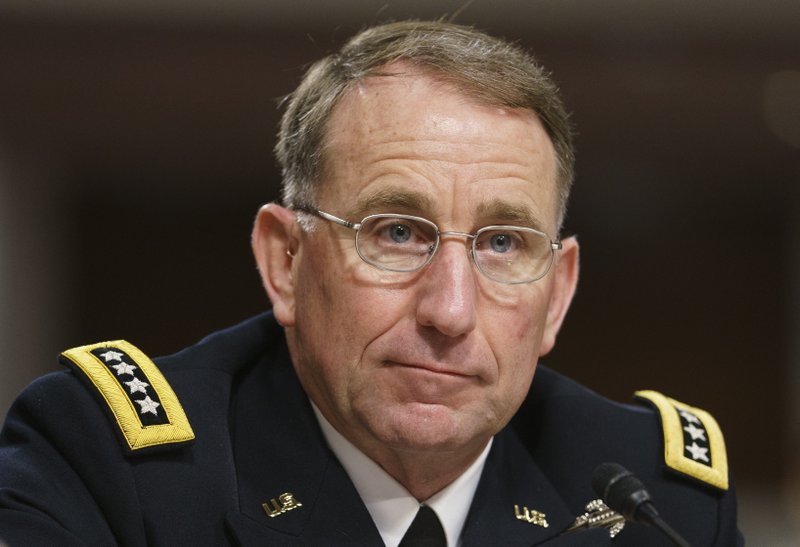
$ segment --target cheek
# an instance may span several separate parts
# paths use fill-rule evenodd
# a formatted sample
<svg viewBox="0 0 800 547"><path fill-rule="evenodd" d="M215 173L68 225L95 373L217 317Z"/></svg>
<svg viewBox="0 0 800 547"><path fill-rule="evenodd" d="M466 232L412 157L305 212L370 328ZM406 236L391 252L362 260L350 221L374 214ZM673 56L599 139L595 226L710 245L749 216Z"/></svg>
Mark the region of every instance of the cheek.
<svg viewBox="0 0 800 547"><path fill-rule="evenodd" d="M404 314L407 307L407 292L387 284L379 275L379 271L361 262L337 261L337 257L324 257L325 250L319 249L315 255L309 256L298 274L297 287L298 333L315 348L315 353L319 359L334 357L339 363L346 361L345 366L355 366L361 361L364 350L370 342L391 328Z"/></svg>
<svg viewBox="0 0 800 547"><path fill-rule="evenodd" d="M545 326L550 293L549 287L543 286L530 285L525 287L515 286L504 287L511 290L502 291L503 286L487 299L486 306L488 312L486 324L496 342L524 352L537 348Z"/></svg>
<svg viewBox="0 0 800 547"><path fill-rule="evenodd" d="M346 349L358 334L356 323L360 310L354 308L352 298L348 297L341 283L337 282L336 277L318 266L309 264L308 275L301 275L298 280L297 301L298 318L296 328L305 348L311 348L316 362L322 362L324 356L332 357L338 361L349 359ZM314 275L314 271L326 273Z"/></svg>
<svg viewBox="0 0 800 547"><path fill-rule="evenodd" d="M548 293L537 288L520 295L515 299L500 303L495 301L492 307L492 313L487 316L486 326L487 338L497 363L501 382L516 383L529 381L535 368L543 335L546 318Z"/></svg>

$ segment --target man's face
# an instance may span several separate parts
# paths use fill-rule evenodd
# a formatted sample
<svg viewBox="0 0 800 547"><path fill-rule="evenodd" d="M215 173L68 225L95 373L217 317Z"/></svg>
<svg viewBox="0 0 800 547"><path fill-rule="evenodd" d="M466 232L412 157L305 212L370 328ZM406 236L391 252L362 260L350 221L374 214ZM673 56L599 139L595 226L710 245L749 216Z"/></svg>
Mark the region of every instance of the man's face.
<svg viewBox="0 0 800 547"><path fill-rule="evenodd" d="M464 237L444 237L432 262L418 273L383 272L363 262L355 252L354 231L317 218L309 232L295 231L299 243L290 273L294 286L292 311L278 317L286 327L294 365L309 396L338 430L368 454L387 449L393 451L448 451L480 448L511 419L527 393L539 356L549 351L572 291L570 281L559 284L559 260L547 276L531 284L504 285L485 278L474 266ZM554 239L556 227L556 169L552 144L534 113L479 105L453 88L414 69L398 65L400 75L369 78L346 95L333 111L325 150L326 168L316 206L325 211L354 222L372 213L403 213L429 218L443 230L470 232L494 223L538 227Z"/></svg>

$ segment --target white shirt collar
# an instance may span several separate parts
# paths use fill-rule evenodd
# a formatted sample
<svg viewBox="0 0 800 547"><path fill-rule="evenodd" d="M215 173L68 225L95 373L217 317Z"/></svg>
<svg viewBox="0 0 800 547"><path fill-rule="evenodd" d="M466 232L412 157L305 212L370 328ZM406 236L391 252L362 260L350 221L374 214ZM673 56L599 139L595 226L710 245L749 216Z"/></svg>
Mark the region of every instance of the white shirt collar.
<svg viewBox="0 0 800 547"><path fill-rule="evenodd" d="M348 474L378 529L386 547L397 547L421 505L406 489L338 432L325 418L312 401L312 406L328 444ZM435 511L445 531L448 546L453 547L460 545L460 536L492 443L491 439L484 450L472 465L453 482L424 502Z"/></svg>

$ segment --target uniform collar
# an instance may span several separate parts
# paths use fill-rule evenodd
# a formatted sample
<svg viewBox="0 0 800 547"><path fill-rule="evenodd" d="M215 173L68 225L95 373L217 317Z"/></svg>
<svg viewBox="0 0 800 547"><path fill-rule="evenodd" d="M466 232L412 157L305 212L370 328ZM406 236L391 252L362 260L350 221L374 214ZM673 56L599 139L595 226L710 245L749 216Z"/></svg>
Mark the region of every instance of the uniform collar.
<svg viewBox="0 0 800 547"><path fill-rule="evenodd" d="M367 508L387 547L397 547L421 505L406 489L342 435L327 421L317 407L311 403L328 444L346 471ZM449 547L459 545L462 530L492 444L491 440L472 465L454 481L442 490L424 502L435 511L444 528Z"/></svg>
<svg viewBox="0 0 800 547"><path fill-rule="evenodd" d="M231 432L236 469L239 510L227 515L228 528L240 545L380 545L380 537L365 507L343 468L327 446L306 396L295 374L285 344L275 348L270 348L260 361L238 380L231 406ZM290 494L295 503L292 509L283 494Z"/></svg>

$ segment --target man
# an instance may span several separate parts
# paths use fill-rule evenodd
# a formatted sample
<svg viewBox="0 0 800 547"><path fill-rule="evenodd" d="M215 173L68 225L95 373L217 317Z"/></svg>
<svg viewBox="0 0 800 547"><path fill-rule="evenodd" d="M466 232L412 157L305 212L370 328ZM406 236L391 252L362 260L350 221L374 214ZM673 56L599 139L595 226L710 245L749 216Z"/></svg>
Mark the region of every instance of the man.
<svg viewBox="0 0 800 547"><path fill-rule="evenodd" d="M260 210L253 232L253 250L273 311L153 363L133 345L118 340L65 351L61 359L71 370L35 382L11 409L0 443L0 536L13 545L609 545L656 545L668 543L654 530L634 523L623 526L619 515L593 501L592 470L603 461L621 462L645 480L667 521L694 545L741 544L722 437L711 415L650 391L639 396L654 408L617 405L536 364L552 347L577 285L578 242L558 235L574 170L569 122L554 84L524 51L473 30L446 23L405 22L369 29L311 68L287 105L276 150L284 171L284 205L270 204Z"/></svg>

